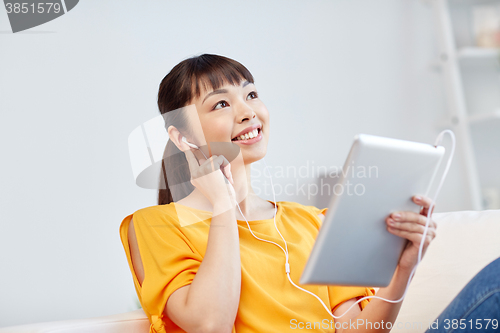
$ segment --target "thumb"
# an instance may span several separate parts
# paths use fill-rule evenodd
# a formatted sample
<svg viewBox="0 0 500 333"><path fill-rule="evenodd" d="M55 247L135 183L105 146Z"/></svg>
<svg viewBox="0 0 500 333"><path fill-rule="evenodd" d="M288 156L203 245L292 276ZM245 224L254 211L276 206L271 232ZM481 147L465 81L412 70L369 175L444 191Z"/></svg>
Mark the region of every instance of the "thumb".
<svg viewBox="0 0 500 333"><path fill-rule="evenodd" d="M222 155L218 155L221 160L220 168L225 177L228 180L234 185L234 182L232 176L231 169L231 165L227 159Z"/></svg>

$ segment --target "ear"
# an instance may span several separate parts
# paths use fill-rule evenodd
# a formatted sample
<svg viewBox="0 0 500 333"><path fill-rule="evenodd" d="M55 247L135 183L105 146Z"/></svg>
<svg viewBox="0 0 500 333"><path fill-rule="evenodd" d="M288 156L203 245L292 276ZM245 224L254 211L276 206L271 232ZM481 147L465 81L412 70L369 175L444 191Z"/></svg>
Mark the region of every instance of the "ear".
<svg viewBox="0 0 500 333"><path fill-rule="evenodd" d="M190 149L190 147L183 142L182 139L183 135L182 134L177 128L172 125L170 125L167 129L168 137L169 135L169 140L173 142L179 150L183 151L183 152Z"/></svg>

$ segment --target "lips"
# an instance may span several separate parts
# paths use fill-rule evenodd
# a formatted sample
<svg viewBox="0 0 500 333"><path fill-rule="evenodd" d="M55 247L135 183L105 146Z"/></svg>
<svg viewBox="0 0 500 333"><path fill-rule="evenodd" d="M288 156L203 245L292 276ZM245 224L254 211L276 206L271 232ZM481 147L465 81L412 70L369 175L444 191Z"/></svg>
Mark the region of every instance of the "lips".
<svg viewBox="0 0 500 333"><path fill-rule="evenodd" d="M257 135L252 138L245 139L241 139L239 136L240 139L232 140L233 143L240 145L247 146L252 145L256 143L261 141L263 138L262 132L258 129L256 129L252 132L249 133L254 133L258 131Z"/></svg>
<svg viewBox="0 0 500 333"><path fill-rule="evenodd" d="M252 131L256 129L258 129L258 133L260 134L262 125L260 124L256 124L246 128L240 132L232 138L232 141L235 141L239 136L247 133Z"/></svg>

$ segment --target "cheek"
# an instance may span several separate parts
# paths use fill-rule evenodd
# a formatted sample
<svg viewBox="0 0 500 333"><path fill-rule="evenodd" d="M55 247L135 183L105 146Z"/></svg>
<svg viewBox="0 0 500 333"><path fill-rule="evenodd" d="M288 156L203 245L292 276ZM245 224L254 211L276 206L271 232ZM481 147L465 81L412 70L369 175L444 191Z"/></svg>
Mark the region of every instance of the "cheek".
<svg viewBox="0 0 500 333"><path fill-rule="evenodd" d="M269 129L270 115L267 109L267 108L263 107L258 114L258 116L264 124L264 127L267 129Z"/></svg>
<svg viewBox="0 0 500 333"><path fill-rule="evenodd" d="M263 116L263 117L266 123L268 123L270 118L269 112L268 112L266 108L264 115Z"/></svg>
<svg viewBox="0 0 500 333"><path fill-rule="evenodd" d="M212 121L204 127L204 131L207 141L220 142L230 140L231 136L231 129L230 122L221 119L216 121Z"/></svg>
<svg viewBox="0 0 500 333"><path fill-rule="evenodd" d="M270 116L269 112L265 106L264 106L261 111L262 115L263 119L268 122L270 118Z"/></svg>

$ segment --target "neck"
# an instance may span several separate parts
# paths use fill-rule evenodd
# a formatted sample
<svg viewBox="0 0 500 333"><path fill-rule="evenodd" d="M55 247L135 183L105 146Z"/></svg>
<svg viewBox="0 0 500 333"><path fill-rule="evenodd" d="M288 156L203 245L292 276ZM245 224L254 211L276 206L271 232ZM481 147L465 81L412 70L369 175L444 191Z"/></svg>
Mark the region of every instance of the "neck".
<svg viewBox="0 0 500 333"><path fill-rule="evenodd" d="M241 214L240 209L244 216L250 215L250 212L254 210L254 208L262 199L257 196L254 191L251 184L251 164L248 164L243 167L237 168L233 174L234 183L234 187L236 195L240 210L236 208L237 216Z"/></svg>

